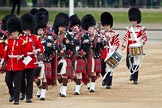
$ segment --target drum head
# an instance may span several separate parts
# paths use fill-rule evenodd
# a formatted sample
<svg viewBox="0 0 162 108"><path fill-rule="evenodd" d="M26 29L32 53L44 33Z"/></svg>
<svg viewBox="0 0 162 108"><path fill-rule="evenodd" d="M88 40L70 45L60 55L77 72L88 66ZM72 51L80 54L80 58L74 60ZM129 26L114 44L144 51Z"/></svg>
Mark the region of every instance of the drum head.
<svg viewBox="0 0 162 108"><path fill-rule="evenodd" d="M114 51L108 54L107 55L107 56L104 61L106 62L114 53L116 51Z"/></svg>
<svg viewBox="0 0 162 108"><path fill-rule="evenodd" d="M132 48L142 47L142 44L140 43L133 43L135 44L130 44L129 47Z"/></svg>

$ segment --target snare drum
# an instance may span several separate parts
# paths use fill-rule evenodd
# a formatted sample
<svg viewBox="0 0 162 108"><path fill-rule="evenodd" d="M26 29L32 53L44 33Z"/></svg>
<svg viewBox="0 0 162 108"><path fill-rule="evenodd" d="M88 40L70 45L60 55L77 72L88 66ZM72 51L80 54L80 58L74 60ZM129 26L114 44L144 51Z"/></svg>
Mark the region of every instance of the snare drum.
<svg viewBox="0 0 162 108"><path fill-rule="evenodd" d="M131 56L142 55L143 53L143 49L142 44L138 43L133 44L129 45L129 51Z"/></svg>
<svg viewBox="0 0 162 108"><path fill-rule="evenodd" d="M122 58L122 56L117 52L113 52L111 55L106 57L104 61L113 69L114 68L121 62Z"/></svg>

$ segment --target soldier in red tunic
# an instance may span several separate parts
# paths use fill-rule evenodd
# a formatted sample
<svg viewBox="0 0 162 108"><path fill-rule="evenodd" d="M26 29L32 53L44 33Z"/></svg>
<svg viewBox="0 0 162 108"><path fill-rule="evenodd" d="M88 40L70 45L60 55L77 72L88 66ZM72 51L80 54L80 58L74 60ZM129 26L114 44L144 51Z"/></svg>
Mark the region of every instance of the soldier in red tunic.
<svg viewBox="0 0 162 108"><path fill-rule="evenodd" d="M111 88L110 86L112 85L113 69L112 67L108 65L105 61L106 57L110 57L112 53L116 51L118 48L120 44L119 40L119 36L118 38L119 34L116 31L112 30L113 24L113 16L108 12L104 12L101 14L100 21L101 19L101 23L104 29L102 33L103 43L104 47L101 58L102 60L102 72L101 74L103 78L103 82L102 85L105 86L106 84L106 89L110 89Z"/></svg>
<svg viewBox="0 0 162 108"><path fill-rule="evenodd" d="M143 51L141 50L144 44L146 43L147 39L146 33L145 30L145 26L144 28L141 24L140 26L141 18L141 11L137 8L130 8L128 12L129 20L130 21L132 25L128 27L127 28L126 32L123 39L122 45L122 49L123 51L125 47L127 49L126 64L126 65L130 71L130 81L133 81L133 84L138 84L138 76L140 61L140 57L142 53L143 55ZM140 52L137 54L133 54L133 53L137 53L138 50ZM132 53L131 51L131 46L132 48Z"/></svg>
<svg viewBox="0 0 162 108"><path fill-rule="evenodd" d="M10 14L8 15L7 15L3 17L1 26L0 31L0 59L3 57L5 45L6 45L6 38L7 40L9 33L8 35L7 28L7 24L6 24L9 18L14 17L16 16L14 14ZM4 63L1 71L2 73L5 72L5 63Z"/></svg>
<svg viewBox="0 0 162 108"><path fill-rule="evenodd" d="M21 84L21 78L23 71L25 67L24 62L23 64L23 59L27 54L25 48L25 44L27 43L23 40L19 38L19 35L22 31L22 24L19 18L15 17L13 17L8 20L7 25L8 32L11 34L9 40L8 38L8 43L5 47L5 50L4 55L0 64L0 69L5 60L6 62L6 72L5 81L8 87L10 96L9 101L10 102L14 101L14 104L17 105L19 104L19 100Z"/></svg>
<svg viewBox="0 0 162 108"><path fill-rule="evenodd" d="M25 99L24 98L24 95L26 95L26 101L27 103L31 103L33 101L31 100L33 97L33 83L35 71L37 67L38 63L37 65L37 56L38 52L40 55L43 51L43 47L39 38L35 35L33 33L35 29L35 20L33 16L34 15L32 15L28 13L25 14L21 16L21 20L23 24L23 34L19 37L22 39L26 41L25 47L27 51L28 58L29 58L32 60L28 63L26 63L24 73L23 71L22 80L22 96L21 100ZM25 81L26 79L26 83L25 85Z"/></svg>

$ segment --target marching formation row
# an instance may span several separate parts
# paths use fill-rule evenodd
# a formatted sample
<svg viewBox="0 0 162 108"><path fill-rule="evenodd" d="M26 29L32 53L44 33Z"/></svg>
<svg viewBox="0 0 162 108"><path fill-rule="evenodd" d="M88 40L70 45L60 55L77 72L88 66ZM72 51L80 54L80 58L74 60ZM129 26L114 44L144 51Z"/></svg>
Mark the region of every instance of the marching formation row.
<svg viewBox="0 0 162 108"><path fill-rule="evenodd" d="M80 20L76 14L69 17L66 13L58 13L56 16L52 27L48 27L48 20L49 16L48 11L44 8L36 9L34 8L28 13L23 14L20 18L12 14L10 15L6 15L2 20L0 32L0 69L6 73L5 81L9 91L10 97L8 102L14 102L15 106L19 104L19 100L24 100L26 96L26 103L31 103L33 96L33 82L36 83L38 88L37 95L41 100L45 100L46 92L48 85L57 85L56 83L58 80L60 86L60 90L59 92L61 97L66 97L67 87L68 83L70 80L75 82L75 88L74 95L79 95L82 84L89 85L89 92L95 92L95 86L97 78L101 76L103 80L102 85L106 87L106 89L110 89L112 84L113 71L116 66L121 62L122 57L117 51L118 47L120 46L119 35L116 31L112 30L113 24L113 16L108 12L103 12L100 17L100 23L96 24L96 21L93 15L89 14L86 15ZM141 19L141 11L137 8L130 8L128 12L129 19L131 23L131 26L127 27L126 32L123 39L122 46L123 51L126 47L127 52L126 63L127 66L130 71L130 81L133 81L133 84L137 84L138 78L138 73L140 65L140 58L143 54L143 46L147 40L147 38L144 27L140 25Z"/></svg>

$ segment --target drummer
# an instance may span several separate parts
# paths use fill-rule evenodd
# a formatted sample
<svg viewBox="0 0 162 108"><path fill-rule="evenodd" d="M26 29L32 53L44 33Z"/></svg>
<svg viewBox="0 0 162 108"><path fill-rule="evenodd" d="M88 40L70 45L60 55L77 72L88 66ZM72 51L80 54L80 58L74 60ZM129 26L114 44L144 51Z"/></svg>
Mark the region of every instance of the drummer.
<svg viewBox="0 0 162 108"><path fill-rule="evenodd" d="M127 29L123 39L122 45L122 49L123 51L126 47L127 46L126 64L126 65L128 68L130 72L130 81L133 81L133 84L138 84L138 76L140 61L140 55L131 56L133 55L131 55L129 50L131 45L135 47L139 47L140 44L141 46L141 47L146 43L147 39L147 37L145 31L145 26L144 28L141 24L140 26L141 18L141 11L137 8L130 8L128 12L129 21L131 22L131 26L127 27L126 29Z"/></svg>
<svg viewBox="0 0 162 108"><path fill-rule="evenodd" d="M101 32L102 42L104 46L104 48L101 56L102 62L101 60L102 70L101 74L103 78L102 86L106 86L106 89L110 89L112 84L113 70L113 68L109 66L109 65L105 63L105 57L106 59L108 55L109 56L114 52L116 51L120 44L118 36L120 35L116 32L117 31L112 30L113 24L113 16L108 12L103 12L101 15L100 19L104 30L102 31Z"/></svg>

